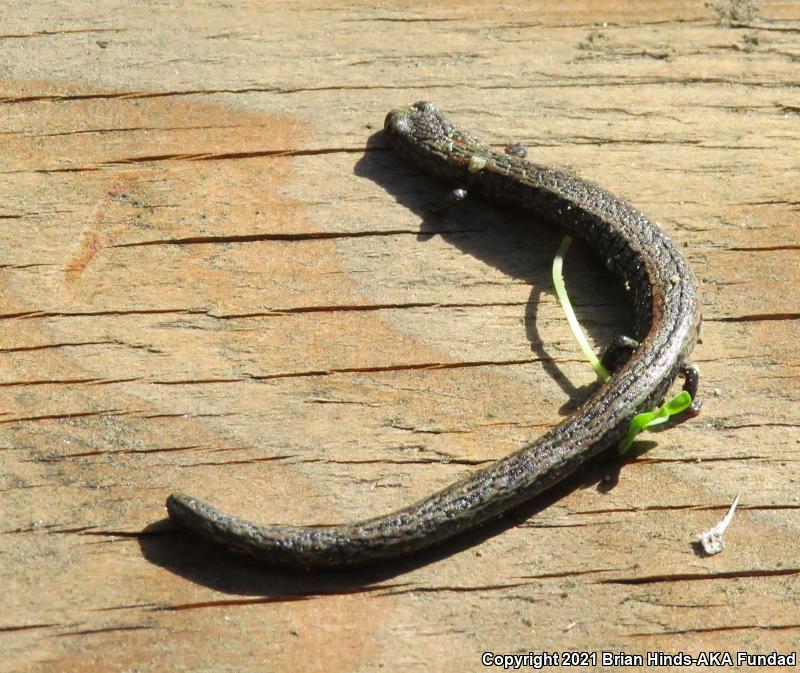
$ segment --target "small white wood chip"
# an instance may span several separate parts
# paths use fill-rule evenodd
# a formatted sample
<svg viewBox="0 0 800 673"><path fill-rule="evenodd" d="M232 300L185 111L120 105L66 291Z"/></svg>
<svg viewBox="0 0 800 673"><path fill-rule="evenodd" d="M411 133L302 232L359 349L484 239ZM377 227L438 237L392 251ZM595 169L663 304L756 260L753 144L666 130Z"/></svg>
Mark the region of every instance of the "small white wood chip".
<svg viewBox="0 0 800 673"><path fill-rule="evenodd" d="M739 501L739 494L735 499L724 518L709 530L698 535L698 541L704 553L709 556L719 554L723 549L723 537L724 533L732 521L735 511Z"/></svg>

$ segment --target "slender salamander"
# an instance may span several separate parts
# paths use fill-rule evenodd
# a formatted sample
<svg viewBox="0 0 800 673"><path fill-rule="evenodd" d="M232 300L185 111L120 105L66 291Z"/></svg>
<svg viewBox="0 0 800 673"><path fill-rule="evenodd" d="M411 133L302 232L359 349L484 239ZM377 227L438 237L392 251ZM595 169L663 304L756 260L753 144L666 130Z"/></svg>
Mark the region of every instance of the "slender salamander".
<svg viewBox="0 0 800 673"><path fill-rule="evenodd" d="M171 494L166 504L171 520L202 538L235 553L249 556L267 564L306 569L362 565L416 552L503 513L565 478L591 457L614 445L625 435L632 417L658 403L679 374L686 376L685 388L696 398L697 374L685 361L698 339L701 320L700 301L695 279L684 257L654 222L622 200L592 184L563 171L531 163L516 154L497 153L451 123L431 103L421 102L388 113L384 133L401 157L435 177L500 205L528 209L554 222L565 233L586 243L629 287L635 309L635 329L640 342L610 380L587 399L577 411L533 443L414 504L385 515L351 523L321 527L259 525L230 516L186 494Z"/></svg>

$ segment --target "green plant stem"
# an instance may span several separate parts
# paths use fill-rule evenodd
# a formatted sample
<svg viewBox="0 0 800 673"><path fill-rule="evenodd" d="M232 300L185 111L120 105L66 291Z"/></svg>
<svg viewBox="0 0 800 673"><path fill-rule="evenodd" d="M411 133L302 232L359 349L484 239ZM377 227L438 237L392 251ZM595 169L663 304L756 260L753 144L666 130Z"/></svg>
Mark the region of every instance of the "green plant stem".
<svg viewBox="0 0 800 673"><path fill-rule="evenodd" d="M587 340L579 324L567 294L563 274L563 264L564 256L572 241L571 236L564 236L553 262L552 273L555 290L571 329L580 347L600 379L604 382L608 381L611 376L594 352Z"/></svg>

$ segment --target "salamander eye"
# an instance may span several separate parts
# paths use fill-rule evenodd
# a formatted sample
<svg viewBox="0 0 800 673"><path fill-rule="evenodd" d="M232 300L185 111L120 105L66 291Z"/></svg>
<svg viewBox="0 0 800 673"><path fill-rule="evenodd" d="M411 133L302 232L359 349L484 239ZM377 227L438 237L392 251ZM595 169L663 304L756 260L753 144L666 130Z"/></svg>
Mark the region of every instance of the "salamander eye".
<svg viewBox="0 0 800 673"><path fill-rule="evenodd" d="M395 122L395 126L396 130L402 133L407 133L410 129L410 125L409 121L407 117L398 117Z"/></svg>
<svg viewBox="0 0 800 673"><path fill-rule="evenodd" d="M424 114L434 114L437 112L436 108L433 103L426 101L420 101L412 105L415 109Z"/></svg>

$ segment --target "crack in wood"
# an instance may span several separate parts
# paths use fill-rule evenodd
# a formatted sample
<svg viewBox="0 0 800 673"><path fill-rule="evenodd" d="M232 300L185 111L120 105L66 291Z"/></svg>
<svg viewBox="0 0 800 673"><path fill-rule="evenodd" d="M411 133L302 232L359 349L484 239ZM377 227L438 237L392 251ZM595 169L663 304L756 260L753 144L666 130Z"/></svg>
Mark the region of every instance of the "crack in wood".
<svg viewBox="0 0 800 673"><path fill-rule="evenodd" d="M100 341L72 342L65 342L32 346L15 347L5 348L0 348L0 353L25 352L52 349L71 347L78 347L96 345L130 345L114 340L102 340ZM137 348L141 347L131 345L131 347Z"/></svg>
<svg viewBox="0 0 800 673"><path fill-rule="evenodd" d="M711 581L733 579L760 578L766 578L790 576L800 574L800 568L782 568L778 569L763 569L727 571L708 573L684 573L660 574L647 576L607 579L596 581L599 584L642 585L664 583L700 581Z"/></svg>
<svg viewBox="0 0 800 673"><path fill-rule="evenodd" d="M141 631L147 631L166 630L165 627L160 627L145 625L129 625L125 626L103 627L92 629L87 629L65 633L57 634L56 637L69 637L91 635L118 632Z"/></svg>
<svg viewBox="0 0 800 673"><path fill-rule="evenodd" d="M793 623L791 624L751 624L719 626L666 630L655 632L637 632L625 634L632 637L654 637L665 636L672 637L679 635L714 633L736 631L766 630L771 631L791 630L800 629L800 623Z"/></svg>
<svg viewBox="0 0 800 673"><path fill-rule="evenodd" d="M88 311L33 311L5 314L0 314L0 319L37 319L59 317L69 318L76 317L124 316L133 315L157 315L172 314L195 315L207 315L207 311L199 309L175 308L166 308L164 309L134 309L112 310Z"/></svg>
<svg viewBox="0 0 800 673"><path fill-rule="evenodd" d="M64 626L57 623L37 623L39 624L16 625L0 626L0 632L11 632L38 629L44 629Z"/></svg>
<svg viewBox="0 0 800 673"><path fill-rule="evenodd" d="M114 409L105 410L88 412L73 412L61 414L53 414L36 416L22 417L18 417L0 420L1 424L32 421L49 420L59 420L75 418L98 416L123 416L133 413L129 411L121 411Z"/></svg>
<svg viewBox="0 0 800 673"><path fill-rule="evenodd" d="M498 360L483 360L452 362L442 362L408 363L392 365L336 368L321 370L312 370L260 375L250 374L249 378L257 381L279 379L284 378L326 376L339 374L396 372L401 371L454 369L460 368L514 366L531 364L543 361L543 358L524 358L520 359ZM565 362L566 360L553 360L555 362Z"/></svg>
<svg viewBox="0 0 800 673"><path fill-rule="evenodd" d="M79 458L95 457L105 455L127 455L164 453L190 451L207 449L211 448L200 445L188 445L190 446L168 447L161 447L149 449L120 449L98 450L67 454L56 456L48 457L46 462L56 462L69 460Z"/></svg>
<svg viewBox="0 0 800 673"><path fill-rule="evenodd" d="M513 583L502 583L468 586L418 586L405 589L400 589L382 590L379 595L385 596L412 595L430 593L476 593L492 591L497 591L520 588L529 587L531 583L525 582L517 582Z"/></svg>
<svg viewBox="0 0 800 673"><path fill-rule="evenodd" d="M774 313L752 314L737 316L730 316L705 318L705 320L709 322L731 323L748 322L796 320L800 319L800 313L790 313Z"/></svg>
<svg viewBox="0 0 800 673"><path fill-rule="evenodd" d="M387 595L381 592L388 587L398 587L405 586L409 583L395 583L393 584L381 584L365 587L344 588L337 590L322 590L313 592L254 598L221 600L158 606L151 608L151 611L161 612L165 611L170 612L199 609L224 607L286 603L362 594L376 594L380 596Z"/></svg>
<svg viewBox="0 0 800 673"><path fill-rule="evenodd" d="M764 246L742 247L730 247L726 250L735 251L755 252L778 251L800 250L800 244L785 244L787 245Z"/></svg>
<svg viewBox="0 0 800 673"><path fill-rule="evenodd" d="M406 235L418 236L420 232L416 229L397 229L392 230L337 232L322 231L289 233L269 233L215 236L198 236L169 239L159 239L115 244L109 247L120 248L165 245L198 245L261 242L266 241L287 241L285 242L324 240L346 238L359 238ZM456 230L444 230L429 233L433 234L471 233L485 230L479 229L458 229Z"/></svg>
<svg viewBox="0 0 800 673"><path fill-rule="evenodd" d="M269 462L289 460L298 456L294 454L284 454L286 455L268 456L259 458L255 458L236 460L215 462L211 461L207 462L198 462L175 466L182 468L191 468L195 467L239 465L254 464Z"/></svg>
<svg viewBox="0 0 800 673"><path fill-rule="evenodd" d="M69 385L76 384L99 385L105 385L117 383L124 383L141 380L139 377L134 378L112 379L88 378L64 379L18 381L0 382L0 387L34 386L47 385Z"/></svg>

